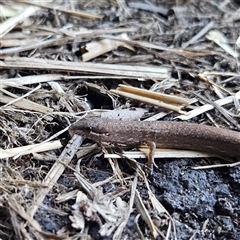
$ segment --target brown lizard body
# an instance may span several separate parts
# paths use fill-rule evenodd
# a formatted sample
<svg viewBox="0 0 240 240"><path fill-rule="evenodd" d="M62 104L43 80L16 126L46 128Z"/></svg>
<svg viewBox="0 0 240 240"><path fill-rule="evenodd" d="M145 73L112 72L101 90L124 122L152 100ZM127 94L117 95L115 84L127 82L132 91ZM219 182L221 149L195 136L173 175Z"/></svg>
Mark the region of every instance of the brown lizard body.
<svg viewBox="0 0 240 240"><path fill-rule="evenodd" d="M181 122L157 121L126 121L97 118L87 118L74 123L69 130L74 133L99 142L106 142L136 145L145 142L154 142L157 147L164 148L194 150L227 156L235 157L240 157L240 132L223 129L204 125Z"/></svg>

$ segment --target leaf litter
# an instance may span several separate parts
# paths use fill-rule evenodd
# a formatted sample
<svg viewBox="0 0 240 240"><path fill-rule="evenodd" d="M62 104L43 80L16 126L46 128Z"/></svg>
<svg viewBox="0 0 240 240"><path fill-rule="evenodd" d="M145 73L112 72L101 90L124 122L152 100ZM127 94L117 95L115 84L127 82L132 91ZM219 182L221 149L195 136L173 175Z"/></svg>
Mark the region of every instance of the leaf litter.
<svg viewBox="0 0 240 240"><path fill-rule="evenodd" d="M227 163L220 159L188 151L156 152L157 166L151 175L146 177L144 161L132 159L146 156L146 150L134 151L118 146L92 145L91 141L69 134L67 130L71 123L87 116L116 119L173 120L181 119L239 131L239 98L240 94L239 59L239 1L135 1L42 1L34 2L22 0L11 1L1 1L0 50L0 95L1 167L0 230L1 239L212 239L239 239L239 183L240 170L238 161Z"/></svg>

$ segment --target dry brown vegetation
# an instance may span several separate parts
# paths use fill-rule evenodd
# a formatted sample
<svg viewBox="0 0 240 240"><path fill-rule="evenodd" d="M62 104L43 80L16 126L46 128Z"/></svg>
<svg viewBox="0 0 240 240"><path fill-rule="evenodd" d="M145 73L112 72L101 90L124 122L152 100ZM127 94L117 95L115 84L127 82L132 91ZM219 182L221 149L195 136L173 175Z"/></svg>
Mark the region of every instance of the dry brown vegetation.
<svg viewBox="0 0 240 240"><path fill-rule="evenodd" d="M103 0L28 1L22 0L2 0L0 4L1 23L0 28L0 105L0 159L0 239L192 239L240 239L239 210L240 169L235 162L231 170L217 172L213 165L220 167L227 163L218 158L211 162L205 154L182 151L156 152L156 157L163 158L162 162L156 161L158 166L150 177L145 175L143 164L132 159L144 157L141 152L124 152L131 160L117 160L120 155L113 154L108 146L102 147L89 141L82 147L84 139L80 136L69 134L68 128L71 123L86 116L139 119L143 116L149 120L185 120L240 131L240 76L239 72L240 24L240 5L238 0L181 1ZM214 175L213 180L200 185L201 175L194 184L195 188L204 192L217 190L210 212L199 212L185 199L180 200L180 206L170 204L187 192L201 202L199 192L188 190L186 179L178 184L181 188L175 197L165 194L168 188L159 184L172 175L166 169L169 164L176 164L173 168L193 174ZM216 181L222 186L228 185L230 190L219 190ZM208 209L209 199L199 207ZM190 167L208 168L214 170L194 170ZM214 186L214 190L206 190L208 186ZM202 160L191 160L196 157Z"/></svg>

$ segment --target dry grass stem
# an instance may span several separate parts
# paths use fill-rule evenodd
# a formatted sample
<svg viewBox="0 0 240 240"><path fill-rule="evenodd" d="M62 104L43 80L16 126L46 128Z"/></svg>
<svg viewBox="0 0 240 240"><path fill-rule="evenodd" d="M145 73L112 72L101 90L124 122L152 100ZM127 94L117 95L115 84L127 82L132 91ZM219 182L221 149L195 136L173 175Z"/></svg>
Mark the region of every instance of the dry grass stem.
<svg viewBox="0 0 240 240"><path fill-rule="evenodd" d="M189 45L194 43L195 42L209 31L214 25L214 21L212 21L210 22L199 31L201 32L199 32L188 41L189 42L184 43L182 47L185 48L189 46Z"/></svg>
<svg viewBox="0 0 240 240"><path fill-rule="evenodd" d="M18 87L26 85L34 84L39 83L51 81L55 81L64 79L64 77L68 77L67 76L59 74L44 74L42 75L35 75L16 78L5 79L1 79L1 90L2 88L13 87Z"/></svg>
<svg viewBox="0 0 240 240"><path fill-rule="evenodd" d="M180 115L175 118L177 118L183 120L188 120L199 115L212 109L214 109L214 106L210 104L205 104L191 111L190 111L185 115ZM217 104L217 105L222 106L233 102L234 101L234 97L233 96L229 96L215 101L213 102ZM236 96L238 100L240 99L238 95Z"/></svg>
<svg viewBox="0 0 240 240"><path fill-rule="evenodd" d="M117 90L113 90L112 88L111 92L118 95L128 98L132 99L133 100L141 102L155 106L169 110L170 110L183 114L185 114L185 111L181 110L181 107L171 104L164 103L154 99L146 97L136 94L129 93L124 91Z"/></svg>
<svg viewBox="0 0 240 240"><path fill-rule="evenodd" d="M57 162L53 165L51 169L48 173L43 182L43 184L48 186L48 188L47 189L43 189L38 192L38 196L36 197L36 201L32 204L30 213L32 217L34 216L39 206L42 202L48 193L56 183L59 178L62 174L65 169L65 167L69 164L77 150L77 148L81 145L83 140L82 137L74 135L69 144L70 148L66 147L62 152Z"/></svg>
<svg viewBox="0 0 240 240"><path fill-rule="evenodd" d="M38 112L45 113L49 113L53 111L53 109L41 105L26 99L19 98L18 96L14 96L12 93L11 95L15 97L11 97L4 95L0 95L0 102L6 104L6 106L10 104L11 104L21 109L23 109ZM3 109L5 108L3 107L2 107Z"/></svg>
<svg viewBox="0 0 240 240"><path fill-rule="evenodd" d="M143 202L138 191L136 189L135 199L135 203L138 210L141 215L141 216L147 224L150 229L152 234L154 238L157 238L158 234L159 236L157 228L154 224L150 216L150 215L145 206L143 203Z"/></svg>
<svg viewBox="0 0 240 240"><path fill-rule="evenodd" d="M213 154L197 152L197 151L182 150L170 149L159 149L157 148L154 155L155 159L175 158L196 158L211 157L215 156ZM135 159L147 158L149 150L149 149L145 147L146 148L142 148L138 149L141 151L125 151L123 152L123 156L125 156L128 158L137 158ZM107 158L120 158L122 157L117 154L104 154L104 157Z"/></svg>
<svg viewBox="0 0 240 240"><path fill-rule="evenodd" d="M55 6L53 7L49 5L43 4L41 4L30 2L25 1L21 0L14 0L14 1L25 4L36 6L40 8L44 8L48 9L55 10L68 14L78 17L81 17L91 19L96 19L101 18L101 16L87 13L85 12L77 11L73 11L69 10L59 7Z"/></svg>
<svg viewBox="0 0 240 240"><path fill-rule="evenodd" d="M4 150L0 150L0 159L2 159L16 156L17 155L25 155L33 153L42 152L61 148L62 146L61 142L59 140L55 140L57 141L49 142L44 144L38 145L40 144L34 144L26 146L20 147Z"/></svg>
<svg viewBox="0 0 240 240"><path fill-rule="evenodd" d="M234 162L236 163L222 164L209 165L194 167L192 167L192 169L197 170L211 169L216 168L222 168L227 167L229 168L234 167L240 165L240 162Z"/></svg>
<svg viewBox="0 0 240 240"><path fill-rule="evenodd" d="M141 66L143 67L136 66L116 64L89 63L85 62L78 62L80 63L72 62L68 62L49 60L40 59L18 58L12 58L6 57L4 62L0 62L0 68L4 67L5 68L25 69L46 70L54 70L63 72L66 71L76 73L97 73L113 75L126 76L130 78L153 79L164 79L168 77L168 69L159 67L153 67Z"/></svg>
<svg viewBox="0 0 240 240"><path fill-rule="evenodd" d="M129 49L133 51L135 50L130 46L123 42L109 39L104 39L97 42L92 42L87 44L85 48L86 48L87 52L82 55L82 61L85 62L90 60L103 54L116 49L121 46ZM125 34L120 36L120 40L121 38L125 38L127 37Z"/></svg>
<svg viewBox="0 0 240 240"><path fill-rule="evenodd" d="M228 43L228 39L220 32L216 30L211 30L206 37L210 40L214 41L217 44L229 54L236 58L239 57L239 53L234 50Z"/></svg>
<svg viewBox="0 0 240 240"><path fill-rule="evenodd" d="M0 39L2 39L2 37L14 28L17 24L21 22L25 19L32 15L37 11L40 9L37 7L31 7L33 6L24 8L20 11L14 16L8 19L2 23L0 25Z"/></svg>
<svg viewBox="0 0 240 240"><path fill-rule="evenodd" d="M164 94L163 93L155 92L147 90L134 87L120 84L118 87L119 90L135 94L142 96L147 97L161 101L167 103L178 105L188 106L191 104L192 100L185 98L177 96Z"/></svg>

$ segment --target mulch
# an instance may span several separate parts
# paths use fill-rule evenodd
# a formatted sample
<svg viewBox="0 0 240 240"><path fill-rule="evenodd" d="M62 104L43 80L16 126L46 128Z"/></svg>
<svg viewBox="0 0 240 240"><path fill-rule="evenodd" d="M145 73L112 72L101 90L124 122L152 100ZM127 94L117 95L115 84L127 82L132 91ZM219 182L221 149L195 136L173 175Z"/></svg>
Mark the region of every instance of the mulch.
<svg viewBox="0 0 240 240"><path fill-rule="evenodd" d="M0 105L0 144L1 152L0 175L0 239L7 239L198 239L240 239L240 170L238 159L225 159L184 151L156 152L156 165L150 175L141 149L98 143L69 132L68 128L73 123L86 117L176 121L186 121L239 131L240 67L240 4L238 0L200 1L189 0L167 1L116 0L48 1L28 2L24 0L1 1L0 47Z"/></svg>

